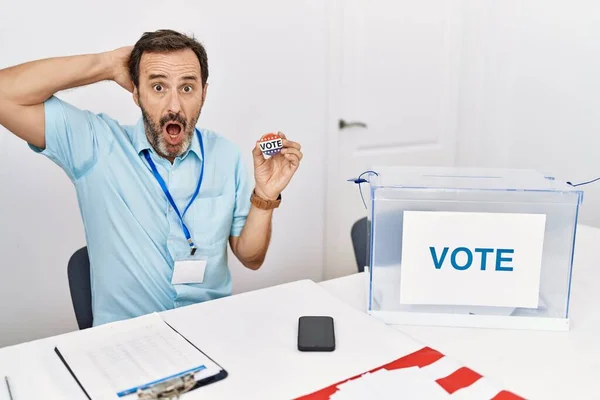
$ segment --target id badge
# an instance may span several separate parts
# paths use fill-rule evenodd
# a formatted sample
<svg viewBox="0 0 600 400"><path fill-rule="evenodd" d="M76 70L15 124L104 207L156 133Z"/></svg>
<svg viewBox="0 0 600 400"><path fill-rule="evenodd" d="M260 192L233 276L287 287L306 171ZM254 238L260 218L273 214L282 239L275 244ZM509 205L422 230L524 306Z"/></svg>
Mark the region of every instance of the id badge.
<svg viewBox="0 0 600 400"><path fill-rule="evenodd" d="M185 284L202 283L204 280L205 271L207 263L207 260L203 259L183 259L175 261L171 284Z"/></svg>

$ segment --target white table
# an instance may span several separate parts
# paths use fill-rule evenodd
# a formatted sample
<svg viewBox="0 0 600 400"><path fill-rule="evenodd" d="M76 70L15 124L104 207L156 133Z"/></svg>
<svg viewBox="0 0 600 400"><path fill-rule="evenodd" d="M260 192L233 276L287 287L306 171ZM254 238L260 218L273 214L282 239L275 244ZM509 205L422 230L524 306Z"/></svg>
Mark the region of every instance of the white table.
<svg viewBox="0 0 600 400"><path fill-rule="evenodd" d="M210 385L187 399L271 398L278 399L299 396L386 363L427 345L501 384L502 388L532 399L576 399L599 398L594 383L600 375L600 314L596 310L600 305L600 290L596 289L600 276L593 253L600 240L600 230L582 226L578 233L571 308L572 330L565 333L409 326L389 327L364 314L365 297L363 276L359 274L317 284L307 281L301 281L165 312L162 316L229 371L230 376L223 381ZM82 393L53 351L54 345L77 335L87 335L85 330L0 349L0 379L6 374L11 375L17 400L26 398L63 399L85 399ZM298 316L314 314L332 315L336 321L337 350L332 353L303 353L297 351L295 341ZM0 400L8 399L8 394L0 384Z"/></svg>
<svg viewBox="0 0 600 400"><path fill-rule="evenodd" d="M206 399L288 399L308 394L337 382L388 363L396 359L421 349L423 345L342 302L319 285L309 280L304 280L160 313L161 317L229 372L229 376L223 380L186 394L183 400ZM0 378L10 375L16 400L29 399L64 399L85 400L85 396L53 350L55 346L78 337L94 335L94 329L103 329L98 327L0 349ZM297 322L301 315L332 315L336 328L336 351L329 353L301 352L297 350ZM8 399L8 393L0 380L0 400Z"/></svg>
<svg viewBox="0 0 600 400"><path fill-rule="evenodd" d="M600 395L596 383L600 378L600 269L597 252L600 248L600 229L580 225L577 232L576 251L574 262L570 316L571 328L569 332L522 331L489 329L413 326L394 326L399 330L437 350L461 362L485 376L489 376L517 394L535 399L599 399ZM364 277L360 273L351 276L323 282L322 286L346 303L360 310L366 310Z"/></svg>

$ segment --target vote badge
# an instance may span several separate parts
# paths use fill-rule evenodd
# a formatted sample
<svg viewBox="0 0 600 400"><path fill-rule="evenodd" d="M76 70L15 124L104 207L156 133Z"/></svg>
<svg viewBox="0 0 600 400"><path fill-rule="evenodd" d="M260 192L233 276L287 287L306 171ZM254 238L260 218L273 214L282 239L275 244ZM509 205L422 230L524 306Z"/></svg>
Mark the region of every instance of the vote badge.
<svg viewBox="0 0 600 400"><path fill-rule="evenodd" d="M261 137L258 144L260 149L264 156L272 156L280 152L283 147L283 139L276 133L267 133Z"/></svg>

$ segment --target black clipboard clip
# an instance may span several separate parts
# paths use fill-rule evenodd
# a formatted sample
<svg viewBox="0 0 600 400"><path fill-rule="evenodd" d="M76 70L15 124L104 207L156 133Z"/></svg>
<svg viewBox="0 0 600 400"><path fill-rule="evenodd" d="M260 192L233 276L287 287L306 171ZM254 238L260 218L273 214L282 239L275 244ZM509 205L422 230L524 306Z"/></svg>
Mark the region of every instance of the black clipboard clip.
<svg viewBox="0 0 600 400"><path fill-rule="evenodd" d="M194 373L192 372L172 379L155 384L151 386L137 389L137 398L140 400L162 400L166 399L171 400L178 400L182 394L190 391L196 387L197 383L194 376Z"/></svg>

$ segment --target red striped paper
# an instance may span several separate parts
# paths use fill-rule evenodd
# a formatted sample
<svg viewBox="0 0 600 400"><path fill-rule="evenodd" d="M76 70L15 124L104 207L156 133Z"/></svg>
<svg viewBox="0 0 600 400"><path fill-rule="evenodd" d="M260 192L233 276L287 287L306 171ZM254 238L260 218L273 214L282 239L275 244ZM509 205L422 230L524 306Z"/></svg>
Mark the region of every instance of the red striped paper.
<svg viewBox="0 0 600 400"><path fill-rule="evenodd" d="M389 363L339 382L312 393L300 397L295 400L326 400L337 391L337 386L345 382L359 378L366 372L372 373L382 369L393 370L412 367L417 367L422 368L430 366L445 358L443 354L429 347L424 348ZM476 382L483 378L480 374L464 366L457 366L459 367L448 375L434 380L445 390L450 394L466 390ZM491 400L523 400L525 399L509 391L499 389L495 395Z"/></svg>

